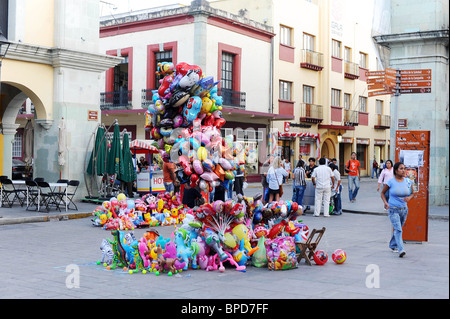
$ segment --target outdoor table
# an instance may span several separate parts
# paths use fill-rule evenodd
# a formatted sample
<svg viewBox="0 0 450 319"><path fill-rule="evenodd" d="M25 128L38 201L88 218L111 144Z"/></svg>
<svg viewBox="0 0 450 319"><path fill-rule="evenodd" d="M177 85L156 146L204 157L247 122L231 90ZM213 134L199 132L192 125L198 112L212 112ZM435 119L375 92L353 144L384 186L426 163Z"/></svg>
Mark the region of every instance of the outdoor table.
<svg viewBox="0 0 450 319"><path fill-rule="evenodd" d="M67 212L68 207L67 206L67 193L68 183L48 183L53 193L54 192L55 192L58 187L60 192L62 187L63 189L64 187L65 198L64 203L65 201L65 211Z"/></svg>
<svg viewBox="0 0 450 319"><path fill-rule="evenodd" d="M27 206L28 208L28 187L27 189L25 180L12 180L12 182L14 186L17 190L25 191L26 189ZM24 193L25 195L25 192Z"/></svg>

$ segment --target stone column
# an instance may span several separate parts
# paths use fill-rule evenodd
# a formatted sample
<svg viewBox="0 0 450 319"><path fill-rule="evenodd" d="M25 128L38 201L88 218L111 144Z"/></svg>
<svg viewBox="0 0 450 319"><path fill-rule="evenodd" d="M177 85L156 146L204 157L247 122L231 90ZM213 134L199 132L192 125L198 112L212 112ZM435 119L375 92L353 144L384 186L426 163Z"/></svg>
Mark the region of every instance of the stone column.
<svg viewBox="0 0 450 319"><path fill-rule="evenodd" d="M12 145L14 141L14 137L16 133L16 131L19 126L19 124L2 123L3 145L3 175L9 176L8 178L12 179Z"/></svg>

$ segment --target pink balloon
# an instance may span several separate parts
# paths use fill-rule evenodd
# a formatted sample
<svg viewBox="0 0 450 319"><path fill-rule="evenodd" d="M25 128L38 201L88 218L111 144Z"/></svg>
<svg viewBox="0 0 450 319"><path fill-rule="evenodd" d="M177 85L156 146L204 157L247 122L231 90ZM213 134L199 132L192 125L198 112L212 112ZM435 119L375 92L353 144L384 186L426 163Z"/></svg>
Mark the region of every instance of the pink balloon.
<svg viewBox="0 0 450 319"><path fill-rule="evenodd" d="M202 175L204 172L204 170L202 164L200 160L194 160L193 162L193 166L194 170L198 175Z"/></svg>
<svg viewBox="0 0 450 319"><path fill-rule="evenodd" d="M206 172L202 174L201 175L200 177L205 180L209 182L211 182L215 181L219 179L217 175L215 173L211 172Z"/></svg>

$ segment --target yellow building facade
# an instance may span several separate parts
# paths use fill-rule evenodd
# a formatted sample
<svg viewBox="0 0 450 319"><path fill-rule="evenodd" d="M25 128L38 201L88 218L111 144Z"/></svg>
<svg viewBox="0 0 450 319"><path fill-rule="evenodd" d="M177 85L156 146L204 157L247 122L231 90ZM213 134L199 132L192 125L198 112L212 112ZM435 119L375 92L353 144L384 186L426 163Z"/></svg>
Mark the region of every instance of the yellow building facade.
<svg viewBox="0 0 450 319"><path fill-rule="evenodd" d="M250 19L272 25L274 29L272 72L273 76L272 95L272 111L291 119L272 122L272 128L279 131L277 152L295 164L301 154L306 161L310 156L316 158L324 156L337 159L343 174L346 161L350 158L351 152L356 152L362 167L362 175L370 175L374 158L378 163L389 158L390 96L369 97L367 83L366 71L382 70L372 38L373 1L362 2L346 0L286 0L282 1L260 0L240 2L233 0L211 1L212 6L242 15Z"/></svg>
<svg viewBox="0 0 450 319"><path fill-rule="evenodd" d="M84 160L88 142L99 121L89 121L88 114L90 110L99 112L99 78L101 73L118 63L120 59L98 53L99 24L99 0L72 1L68 0L41 0L35 1L1 0L2 19L0 26L4 41L3 49L8 45L8 50L2 60L1 72L0 113L0 175L12 176L12 158L23 160L25 147L22 133L26 122L31 121L33 128L32 150L27 163L33 167L33 177L42 177L53 182L60 178L80 180L83 187ZM66 124L64 157L62 161L58 161L59 124L64 120ZM25 104L32 105L25 113Z"/></svg>

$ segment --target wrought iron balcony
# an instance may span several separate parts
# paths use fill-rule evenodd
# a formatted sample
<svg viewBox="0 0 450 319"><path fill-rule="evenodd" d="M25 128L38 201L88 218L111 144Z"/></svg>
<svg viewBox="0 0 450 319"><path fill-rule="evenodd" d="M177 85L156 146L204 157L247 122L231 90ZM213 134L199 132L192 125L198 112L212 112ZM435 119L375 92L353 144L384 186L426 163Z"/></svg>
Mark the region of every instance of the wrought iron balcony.
<svg viewBox="0 0 450 319"><path fill-rule="evenodd" d="M218 95L223 97L223 106L227 106L228 107L245 109L246 105L246 93L244 92L234 91L227 89L222 88L218 90Z"/></svg>
<svg viewBox="0 0 450 319"><path fill-rule="evenodd" d="M357 111L345 109L344 112L344 120L345 126L358 126L359 122L359 112Z"/></svg>
<svg viewBox="0 0 450 319"><path fill-rule="evenodd" d="M390 126L391 120L389 115L375 114L375 123L374 128L377 129L390 129Z"/></svg>
<svg viewBox="0 0 450 319"><path fill-rule="evenodd" d="M305 103L301 103L300 106L300 122L315 123L321 123L323 120L323 106L321 105L311 104Z"/></svg>
<svg viewBox="0 0 450 319"><path fill-rule="evenodd" d="M104 92L100 93L100 109L103 110L126 109L132 109L132 90L124 91Z"/></svg>
<svg viewBox="0 0 450 319"><path fill-rule="evenodd" d="M321 71L323 68L323 54L318 52L310 51L311 50L302 49L300 52L301 56L300 57L300 67L316 71Z"/></svg>
<svg viewBox="0 0 450 319"><path fill-rule="evenodd" d="M345 61L344 66L344 76L345 78L354 80L359 78L359 65L355 63L351 62Z"/></svg>

